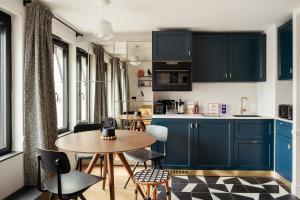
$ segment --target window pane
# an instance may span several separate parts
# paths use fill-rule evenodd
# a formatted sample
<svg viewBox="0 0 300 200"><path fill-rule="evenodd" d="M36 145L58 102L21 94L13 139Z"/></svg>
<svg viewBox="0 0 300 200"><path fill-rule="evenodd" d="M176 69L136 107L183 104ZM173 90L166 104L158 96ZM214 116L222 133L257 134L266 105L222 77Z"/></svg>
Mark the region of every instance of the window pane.
<svg viewBox="0 0 300 200"><path fill-rule="evenodd" d="M81 105L81 121L86 121L88 120L87 115L88 96L87 83L87 59L85 57L81 57L81 79L83 82L84 83L80 85L81 97L80 101Z"/></svg>
<svg viewBox="0 0 300 200"><path fill-rule="evenodd" d="M61 47L54 45L54 71L55 91L56 97L57 117L57 121L58 129L64 128L64 103L65 99L64 98L64 75L65 77L64 70L64 51Z"/></svg>
<svg viewBox="0 0 300 200"><path fill-rule="evenodd" d="M4 55L4 51L5 47L4 46L5 42L4 37L4 28L2 24L0 23L0 63L0 96L1 94L0 101L0 149L4 148L6 146L5 142L6 143L4 122L5 118L4 113L4 103L5 98L4 89L4 68L5 64Z"/></svg>

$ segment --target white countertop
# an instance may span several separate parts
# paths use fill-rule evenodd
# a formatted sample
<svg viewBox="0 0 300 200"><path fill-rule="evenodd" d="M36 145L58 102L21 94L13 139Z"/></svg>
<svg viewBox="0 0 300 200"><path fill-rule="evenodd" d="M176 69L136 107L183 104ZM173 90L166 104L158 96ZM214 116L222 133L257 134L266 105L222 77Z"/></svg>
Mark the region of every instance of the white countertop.
<svg viewBox="0 0 300 200"><path fill-rule="evenodd" d="M266 116L263 116L259 115L259 117L236 117L232 115L216 116L204 116L200 114L155 114L151 117L154 118L164 118L169 119L167 118L174 119L276 119L286 121L292 123L292 121L285 119L278 118Z"/></svg>

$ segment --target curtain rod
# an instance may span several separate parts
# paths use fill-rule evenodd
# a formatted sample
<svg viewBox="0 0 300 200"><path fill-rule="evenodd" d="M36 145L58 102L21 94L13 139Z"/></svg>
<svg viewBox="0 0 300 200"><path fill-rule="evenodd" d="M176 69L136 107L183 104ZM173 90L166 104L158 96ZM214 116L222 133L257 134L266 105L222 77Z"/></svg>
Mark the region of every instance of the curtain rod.
<svg viewBox="0 0 300 200"><path fill-rule="evenodd" d="M80 36L83 37L83 34L79 32L74 28L65 22L60 19L54 15L54 19L55 19L61 23L66 26L70 29L76 33L76 37ZM26 6L28 4L32 3L32 0L23 0L23 5Z"/></svg>

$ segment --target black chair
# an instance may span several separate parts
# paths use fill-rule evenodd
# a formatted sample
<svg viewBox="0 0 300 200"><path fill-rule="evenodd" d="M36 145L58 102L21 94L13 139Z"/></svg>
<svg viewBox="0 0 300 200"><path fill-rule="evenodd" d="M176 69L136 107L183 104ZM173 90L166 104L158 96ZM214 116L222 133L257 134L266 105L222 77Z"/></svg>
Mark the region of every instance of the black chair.
<svg viewBox="0 0 300 200"><path fill-rule="evenodd" d="M60 152L41 149L37 148L38 170L38 176L37 185L38 189L42 192L50 192L50 199L58 197L63 200L66 199L78 199L78 197L83 200L85 200L83 193L91 186L97 183L103 179L93 175L80 172L76 170L72 170L67 156L64 152ZM55 174L54 176L42 182L41 173L41 169L48 173Z"/></svg>
<svg viewBox="0 0 300 200"><path fill-rule="evenodd" d="M154 136L155 138L156 136L157 141L163 143L163 149L164 147L163 153L153 151L146 149L140 149L124 153L126 154L124 155L130 159L137 161L133 169L133 174L139 164L143 163L145 167L145 169L147 169L146 162L151 160L153 164L153 168L156 170L157 166L161 169L162 169L161 165L160 160L166 156L166 146L168 134L168 128L167 128L163 126L152 125L148 125L146 128L145 134L149 134ZM128 178L125 184L124 189L126 188L130 178Z"/></svg>
<svg viewBox="0 0 300 200"><path fill-rule="evenodd" d="M74 128L73 132L76 133L83 132L87 131L98 130L102 129L102 125L100 124L77 124ZM82 171L82 161L85 160L91 160L93 158L93 154L83 153L77 153L75 154L77 162L76 169L80 171ZM102 175L102 168L103 164L104 156L100 156L100 163L101 177Z"/></svg>

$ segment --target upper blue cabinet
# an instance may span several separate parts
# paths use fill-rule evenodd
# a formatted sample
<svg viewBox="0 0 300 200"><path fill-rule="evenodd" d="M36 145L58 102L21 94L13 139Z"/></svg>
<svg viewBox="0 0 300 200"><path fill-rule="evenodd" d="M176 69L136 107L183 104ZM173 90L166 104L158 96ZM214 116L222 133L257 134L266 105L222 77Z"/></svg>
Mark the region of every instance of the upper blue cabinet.
<svg viewBox="0 0 300 200"><path fill-rule="evenodd" d="M154 62L175 61L182 61L191 62L192 60L192 33L189 31L156 31L152 32L152 59Z"/></svg>
<svg viewBox="0 0 300 200"><path fill-rule="evenodd" d="M293 76L293 31L292 20L289 21L278 28L278 80L291 80Z"/></svg>
<svg viewBox="0 0 300 200"><path fill-rule="evenodd" d="M259 33L194 33L193 50L193 82L251 82L266 81L266 39L265 34Z"/></svg>

